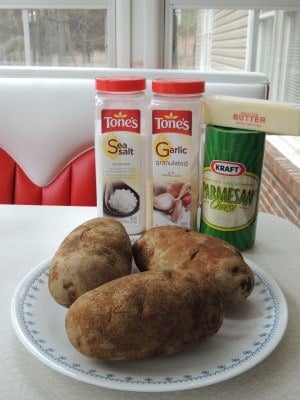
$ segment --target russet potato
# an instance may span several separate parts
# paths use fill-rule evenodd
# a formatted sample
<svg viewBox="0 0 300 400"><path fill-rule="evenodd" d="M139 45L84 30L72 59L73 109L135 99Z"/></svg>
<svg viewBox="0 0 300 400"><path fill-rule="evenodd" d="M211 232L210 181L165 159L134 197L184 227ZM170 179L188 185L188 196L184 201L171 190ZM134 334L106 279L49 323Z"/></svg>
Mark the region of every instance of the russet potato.
<svg viewBox="0 0 300 400"><path fill-rule="evenodd" d="M240 252L233 246L223 240L197 232L182 228L178 226L163 226L152 228L145 232L133 245L133 254L136 265L140 271L154 270L158 270L166 268L191 270L198 271L200 278L204 275L209 279L215 281L222 295L225 304L236 303L248 297L252 292L254 285L254 277L252 271L243 258Z"/></svg>
<svg viewBox="0 0 300 400"><path fill-rule="evenodd" d="M205 278L201 280L197 279L195 271L175 270L164 269L133 274L109 282L80 296L70 307L66 316L66 331L70 341L78 351L88 357L104 361L144 359L158 355L169 355L189 348L202 340L210 337L218 331L222 323L224 312L222 297L214 284Z"/></svg>
<svg viewBox="0 0 300 400"><path fill-rule="evenodd" d="M130 239L125 229L121 223L112 218L99 217L90 220L82 224L73 230L63 241L54 255L49 270L49 279L48 284L50 293L57 302L63 306L68 307L80 296L84 293L101 285L111 280L130 274L132 267L132 251Z"/></svg>

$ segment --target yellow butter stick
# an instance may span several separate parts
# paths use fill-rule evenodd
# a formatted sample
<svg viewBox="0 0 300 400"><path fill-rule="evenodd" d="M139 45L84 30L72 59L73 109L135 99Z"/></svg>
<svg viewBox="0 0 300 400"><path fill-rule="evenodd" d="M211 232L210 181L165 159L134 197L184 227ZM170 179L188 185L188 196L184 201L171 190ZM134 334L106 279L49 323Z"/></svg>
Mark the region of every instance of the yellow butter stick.
<svg viewBox="0 0 300 400"><path fill-rule="evenodd" d="M231 96L214 95L212 96L206 96L204 100L204 114L203 118L205 124L216 125L235 128L256 130L272 134L300 136L300 104L248 98Z"/></svg>

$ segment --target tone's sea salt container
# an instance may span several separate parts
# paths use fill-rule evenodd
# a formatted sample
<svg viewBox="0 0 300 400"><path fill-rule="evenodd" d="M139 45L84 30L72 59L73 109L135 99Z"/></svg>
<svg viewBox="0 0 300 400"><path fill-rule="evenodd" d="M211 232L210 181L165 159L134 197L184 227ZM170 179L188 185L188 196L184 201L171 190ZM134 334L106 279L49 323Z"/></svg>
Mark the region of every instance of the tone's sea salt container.
<svg viewBox="0 0 300 400"><path fill-rule="evenodd" d="M150 200L148 205L147 220L147 227L173 224L192 229L197 229L197 211L199 204L199 157L202 98L206 85L203 81L187 79L162 79L152 81L152 95L150 111L151 140L152 144L150 173L151 178L148 190Z"/></svg>
<svg viewBox="0 0 300 400"><path fill-rule="evenodd" d="M259 131L248 130L208 125L206 129L203 172L202 205L200 231L210 235L216 236L229 242L242 251L248 248L253 244L255 239L258 204L264 153L265 134Z"/></svg>
<svg viewBox="0 0 300 400"><path fill-rule="evenodd" d="M105 77L96 79L96 88L97 92L95 100L96 116L95 135L96 178L97 186L97 204L99 215L110 216L119 220L124 226L129 234L139 234L145 230L145 190L146 180L145 157L146 152L145 141L146 122L145 121L148 102L144 91L146 87L146 79L139 77Z"/></svg>

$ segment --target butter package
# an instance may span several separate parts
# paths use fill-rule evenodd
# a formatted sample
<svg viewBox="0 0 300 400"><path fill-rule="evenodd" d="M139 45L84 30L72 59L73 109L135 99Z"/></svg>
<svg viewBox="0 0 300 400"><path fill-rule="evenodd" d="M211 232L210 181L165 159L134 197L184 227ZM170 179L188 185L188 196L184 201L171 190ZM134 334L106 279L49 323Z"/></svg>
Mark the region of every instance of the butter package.
<svg viewBox="0 0 300 400"><path fill-rule="evenodd" d="M234 128L255 130L271 134L300 136L300 104L280 102L231 96L215 95L205 97L203 104L204 110L204 123L208 125L216 125L226 127Z"/></svg>

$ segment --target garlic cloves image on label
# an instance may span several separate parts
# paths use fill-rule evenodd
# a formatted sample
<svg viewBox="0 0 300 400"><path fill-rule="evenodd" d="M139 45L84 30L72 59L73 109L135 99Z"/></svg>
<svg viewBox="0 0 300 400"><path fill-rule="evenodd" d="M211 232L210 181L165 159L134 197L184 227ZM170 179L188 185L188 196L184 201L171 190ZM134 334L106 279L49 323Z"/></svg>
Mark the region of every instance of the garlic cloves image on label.
<svg viewBox="0 0 300 400"><path fill-rule="evenodd" d="M168 212L174 208L176 201L176 200L171 193L162 193L154 197L153 201L153 205L157 210L164 211Z"/></svg>
<svg viewBox="0 0 300 400"><path fill-rule="evenodd" d="M179 223L182 219L184 214L184 210L189 210L191 202L191 183L176 182L168 185L154 185L153 190L153 208L164 213L169 216L169 220L175 224Z"/></svg>

